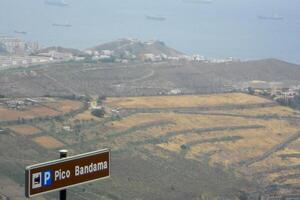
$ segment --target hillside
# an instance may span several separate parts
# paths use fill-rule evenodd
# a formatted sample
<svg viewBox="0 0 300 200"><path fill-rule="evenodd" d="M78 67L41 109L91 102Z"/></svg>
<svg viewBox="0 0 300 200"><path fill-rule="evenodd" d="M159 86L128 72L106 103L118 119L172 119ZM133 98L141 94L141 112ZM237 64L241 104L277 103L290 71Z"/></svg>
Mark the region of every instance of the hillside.
<svg viewBox="0 0 300 200"><path fill-rule="evenodd" d="M215 63L183 62L179 61L152 63L137 62L125 64L113 63L60 63L45 65L39 67L23 68L3 71L0 74L0 93L9 96L32 96L55 95L68 95L72 94L81 95L87 94L94 95L117 96L133 96L167 94L173 90L177 90L180 93L191 94L225 92L238 88L247 87L251 81L256 80L264 81L271 84L275 82L287 87L300 85L300 66L273 59L265 60L241 62Z"/></svg>
<svg viewBox="0 0 300 200"><path fill-rule="evenodd" d="M138 40L132 39L121 39L116 41L107 43L90 48L90 50L94 50L98 51L107 50L114 51L117 55L121 55L126 53L127 52L136 56L139 56L143 54L150 54L159 55L164 54L168 56L178 56L183 55L183 54L176 50L165 45L163 42L159 41L155 41L143 42Z"/></svg>
<svg viewBox="0 0 300 200"><path fill-rule="evenodd" d="M253 95L231 92L237 88L246 87L249 82L254 81L270 83L276 82L288 86L300 85L300 66L274 59L256 61L215 63L179 61L157 62L152 63L135 61L127 63L75 62L47 64L25 68L16 68L0 71L0 94L10 98L0 98L0 139L5 142L0 145L0 152L5 152L0 162L0 196L22 199L24 189L23 180L24 166L57 158L57 150L63 148L69 149L72 155L106 147L112 147L112 172L113 176L109 179L73 189L69 194L71 199L105 199L109 200L134 199L190 199L235 200L248 198L255 200L261 195L299 193L299 180L293 177L299 177L299 140L300 136L299 127L300 112L280 105L270 100ZM88 108L90 100L80 95L91 96L93 106L96 101L96 96L108 96L99 103L106 110L105 118L96 118ZM56 198L56 193L42 196L42 200ZM64 96L64 98L45 98L40 96ZM25 97L36 99L39 103L33 103ZM17 95L23 98L12 98Z"/></svg>
<svg viewBox="0 0 300 200"><path fill-rule="evenodd" d="M24 195L23 181L25 166L58 158L58 149L68 149L71 155L108 147L112 150L111 167L111 178L78 187L68 190L68 198L76 200L83 199L99 199L114 200L145 199L150 200L165 199L180 200L184 199L191 200L201 199L218 200L234 200L249 199L258 200L260 195L299 193L300 151L299 144L300 112L277 104L269 100L257 96L240 93L228 93L226 94L169 96L141 97L120 97L108 98L100 104L106 111L105 118L97 118L93 116L83 102L58 98L35 98L38 104L25 103L22 108L9 108L6 104L26 100L21 98L15 99L2 99L0 107L0 129L6 130L0 133L0 138L3 142L0 146L0 152L6 153L1 155L0 164L0 195L21 200ZM54 192L41 197L41 199L55 199L58 194Z"/></svg>
<svg viewBox="0 0 300 200"><path fill-rule="evenodd" d="M109 98L106 102L111 108L118 108L122 119L114 123L112 127L120 131L106 134L112 140L123 141L114 145L122 152L129 148L136 149L142 147L155 152L156 156L167 159L176 155L183 158L201 163L207 163L212 168L217 167L233 172L239 177L254 181L260 187L256 188L252 186L244 190L242 184L238 190L235 185L231 190L242 191L249 194L249 199L257 199L257 195L298 194L299 190L299 153L300 129L299 122L300 112L281 106L264 98L239 93L219 94L193 96L170 96ZM216 193L220 187L215 183ZM170 167L171 171L175 170L176 166ZM228 184L233 183L229 180Z"/></svg>

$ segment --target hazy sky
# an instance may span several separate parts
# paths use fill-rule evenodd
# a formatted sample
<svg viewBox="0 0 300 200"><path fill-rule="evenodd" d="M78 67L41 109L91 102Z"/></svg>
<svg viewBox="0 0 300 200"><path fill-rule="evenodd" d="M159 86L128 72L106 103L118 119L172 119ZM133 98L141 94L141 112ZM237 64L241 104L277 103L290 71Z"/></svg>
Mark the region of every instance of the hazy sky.
<svg viewBox="0 0 300 200"><path fill-rule="evenodd" d="M158 39L175 48L189 54L198 53L208 57L236 57L246 59L255 59L272 57L293 62L300 63L300 0L213 0L212 4L190 3L185 3L180 0L75 0L65 0L70 6L64 7L49 6L42 0L0 0L0 35L15 35L14 30L26 31L27 35L17 35L27 40L35 40L46 46L53 45L59 45L84 49L104 42L126 37L138 38L143 40ZM259 15L269 16L278 15L283 16L284 20L258 20ZM146 19L146 15L166 17L166 21L152 21ZM52 26L53 23L72 24L70 28Z"/></svg>

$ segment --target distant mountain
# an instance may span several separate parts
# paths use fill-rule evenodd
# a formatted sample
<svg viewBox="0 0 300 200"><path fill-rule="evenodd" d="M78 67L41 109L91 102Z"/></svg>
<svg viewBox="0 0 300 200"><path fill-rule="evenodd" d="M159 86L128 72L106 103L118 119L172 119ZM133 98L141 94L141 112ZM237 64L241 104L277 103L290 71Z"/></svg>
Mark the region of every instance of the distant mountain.
<svg viewBox="0 0 300 200"><path fill-rule="evenodd" d="M114 51L115 54L120 55L124 54L125 53L129 53L138 56L145 54L149 54L158 55L164 54L168 56L179 56L184 55L184 54L174 49L167 46L163 42L159 41L152 41L144 42L134 39L121 39L119 40L99 45L89 49L90 50L98 51L107 50Z"/></svg>
<svg viewBox="0 0 300 200"><path fill-rule="evenodd" d="M70 48L66 48L58 46L54 46L52 47L48 47L40 50L34 53L36 54L49 53L51 51L55 51L61 53L70 53L75 56L80 56L85 54L85 53L79 50Z"/></svg>

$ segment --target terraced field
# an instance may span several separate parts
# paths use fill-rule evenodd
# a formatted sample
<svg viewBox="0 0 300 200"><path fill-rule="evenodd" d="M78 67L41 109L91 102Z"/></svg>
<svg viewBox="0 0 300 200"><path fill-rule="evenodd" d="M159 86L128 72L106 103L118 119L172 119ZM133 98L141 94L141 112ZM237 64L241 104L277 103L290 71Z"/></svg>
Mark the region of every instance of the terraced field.
<svg viewBox="0 0 300 200"><path fill-rule="evenodd" d="M246 177L250 180L257 180L263 184L262 192L268 192L269 186L277 185L277 192L287 193L287 187L293 191L300 188L300 122L300 112L273 103L266 99L260 97L237 93L225 94L195 96L177 96L111 98L107 100L107 105L111 108L118 108L123 118L119 121L114 122L113 126L119 133L107 133L107 137L112 137L118 141L117 145L120 151L129 147L144 145L156 150L162 159L166 156L163 152L172 152L188 160L203 161L208 162L210 166L221 166L225 169L232 170L239 176ZM168 123L156 124L152 122L169 122ZM154 126L144 126L150 123Z"/></svg>
<svg viewBox="0 0 300 200"><path fill-rule="evenodd" d="M25 166L58 158L57 150L61 148L68 149L70 156L106 147L112 148L112 175L110 179L74 188L68 191L69 198L76 200L83 199L99 199L114 200L145 199L149 200L166 199L178 200L187 199L215 200L219 199L230 200L242 199L246 196L256 199L265 194L292 194L300 192L300 112L280 105L267 99L240 93L227 93L222 94L183 96L124 97L108 98L102 105L106 111L105 118L97 118L91 115L90 110L84 109L71 115L65 115L63 119L49 118L39 121L33 120L21 125L9 124L1 127L9 130L7 134L0 134L1 143L0 148L0 179L9 180L10 184L6 185L0 181L0 194L15 199L23 199L22 191L24 186L23 174ZM45 107L56 112L70 112L82 104L77 102L63 103L59 105L54 102L48 102ZM57 193L42 195L42 199L54 199Z"/></svg>

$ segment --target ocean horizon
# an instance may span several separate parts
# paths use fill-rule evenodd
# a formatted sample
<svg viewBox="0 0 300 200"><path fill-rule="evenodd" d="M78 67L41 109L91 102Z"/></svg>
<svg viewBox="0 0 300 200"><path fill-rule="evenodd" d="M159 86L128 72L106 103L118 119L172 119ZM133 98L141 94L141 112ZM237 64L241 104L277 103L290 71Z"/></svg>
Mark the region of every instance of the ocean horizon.
<svg viewBox="0 0 300 200"><path fill-rule="evenodd" d="M299 38L300 32L300 2L291 0L282 1L278 0L246 0L242 1L234 0L193 1L171 0L112 0L108 1L100 0L83 1L79 0L70 0L62 1L65 5L49 5L43 0L28 0L24 1L14 0L0 0L0 35L16 36L28 41L37 41L44 46L62 46L71 48L84 49L103 43L112 41L122 38L136 38L142 40L159 40L164 42L169 46L187 54L199 54L209 58L221 58L232 57L247 60L270 58L280 59L288 62L300 64L300 42ZM20 32L27 32L21 35Z"/></svg>

